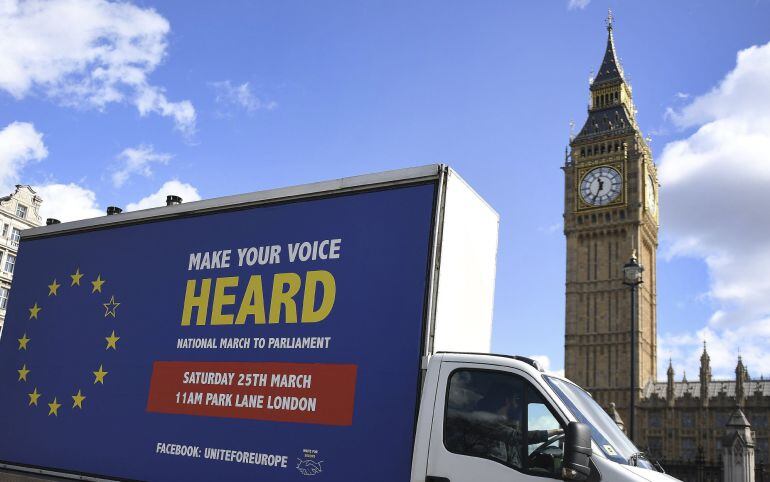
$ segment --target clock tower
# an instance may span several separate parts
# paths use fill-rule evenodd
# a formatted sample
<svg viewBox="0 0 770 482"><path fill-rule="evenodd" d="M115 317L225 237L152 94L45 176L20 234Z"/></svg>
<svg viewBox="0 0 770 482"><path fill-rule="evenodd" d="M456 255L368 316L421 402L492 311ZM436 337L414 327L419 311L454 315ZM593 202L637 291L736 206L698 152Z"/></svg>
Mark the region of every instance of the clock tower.
<svg viewBox="0 0 770 482"><path fill-rule="evenodd" d="M616 54L613 35L613 20L611 12L607 20L608 39L603 59L597 74L590 82L590 100L587 120L577 136L571 139L565 162L564 232L566 237L566 301L565 366L566 376L588 390L603 407L608 408L613 401L627 424L631 370L631 293L629 287L623 284L623 266L634 253L644 268L643 281L638 290L636 345L636 401L647 382L656 379L656 253L658 242L658 188L656 168L649 147L637 125L631 87L625 76Z"/></svg>

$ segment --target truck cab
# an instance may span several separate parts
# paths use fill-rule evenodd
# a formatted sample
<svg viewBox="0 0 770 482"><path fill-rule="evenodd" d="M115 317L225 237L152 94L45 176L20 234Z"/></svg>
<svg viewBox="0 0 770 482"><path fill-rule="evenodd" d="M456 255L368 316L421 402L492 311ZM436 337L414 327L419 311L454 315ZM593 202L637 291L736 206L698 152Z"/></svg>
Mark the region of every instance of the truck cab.
<svg viewBox="0 0 770 482"><path fill-rule="evenodd" d="M567 379L544 373L535 361L522 357L464 353L439 353L426 358L424 377L413 455L411 482L536 482L551 479L602 481L670 481L677 480L660 472L640 452L588 393ZM575 429L584 433L584 470L573 471L575 441L570 439Z"/></svg>

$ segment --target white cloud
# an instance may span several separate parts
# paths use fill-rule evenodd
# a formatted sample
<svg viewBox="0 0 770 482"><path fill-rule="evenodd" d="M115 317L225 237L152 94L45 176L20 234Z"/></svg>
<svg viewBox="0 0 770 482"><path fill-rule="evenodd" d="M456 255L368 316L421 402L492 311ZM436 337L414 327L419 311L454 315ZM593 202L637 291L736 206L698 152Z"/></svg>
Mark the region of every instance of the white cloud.
<svg viewBox="0 0 770 482"><path fill-rule="evenodd" d="M568 10L572 10L579 9L581 10L586 8L590 2L592 0L569 0L568 3Z"/></svg>
<svg viewBox="0 0 770 482"><path fill-rule="evenodd" d="M770 364L770 290L770 175L770 44L748 48L739 52L736 65L715 88L678 110L669 109L667 115L679 128L696 128L690 136L665 145L660 161L662 225L671 244L666 256L689 256L701 258L707 263L710 279L709 299L717 306L710 320L701 322L695 338L672 334L662 336L662 348L689 369L696 369L703 337L712 340L709 350L715 371L725 374L733 372L739 350L750 367L761 368ZM664 354L661 367L668 362Z"/></svg>
<svg viewBox="0 0 770 482"><path fill-rule="evenodd" d="M0 131L0 195L8 194L11 190L13 185L20 182L20 174L22 170L29 162L42 160L48 156L48 151L43 141L43 135L35 129L34 124L22 122L13 122ZM49 183L42 185L36 185L32 187L43 200L41 207L41 217L45 219L50 217L65 221L69 221L102 215L95 202L95 194L91 191L74 184L63 184Z"/></svg>
<svg viewBox="0 0 770 482"><path fill-rule="evenodd" d="M528 358L531 358L538 362L543 369L546 373L558 376L563 377L565 373L563 368L559 369L552 370L550 357L546 355L527 355Z"/></svg>
<svg viewBox="0 0 770 482"><path fill-rule="evenodd" d="M148 177L152 175L151 163L167 164L172 156L169 154L156 152L152 145L140 145L134 148L126 148L117 156L122 166L112 174L112 179L113 183L116 187L120 187L128 180L131 175L136 174Z"/></svg>
<svg viewBox="0 0 770 482"><path fill-rule="evenodd" d="M130 102L136 106L142 116L153 113L173 118L177 128L187 135L195 132L196 110L189 101L172 102L168 100L162 88L150 84L148 77L165 58L170 27L167 20L152 8L141 8L127 2L111 2L104 0L3 0L0 5L0 88L19 100L34 92L39 92L66 105L101 109L112 102Z"/></svg>
<svg viewBox="0 0 770 482"><path fill-rule="evenodd" d="M98 206L95 193L74 183L64 184L53 183L32 187L43 200L41 207L41 215L43 219L54 218L64 222L101 216L105 214Z"/></svg>
<svg viewBox="0 0 770 482"><path fill-rule="evenodd" d="M548 234L558 233L563 230L563 222L557 222L547 226L540 226L536 229L541 232Z"/></svg>
<svg viewBox="0 0 770 482"><path fill-rule="evenodd" d="M156 207L165 206L166 195L177 195L181 197L184 202L188 202L200 200L201 198L196 188L187 183L183 183L177 180L172 180L163 184L159 190L143 198L135 203L131 203L126 206L126 211L134 211Z"/></svg>
<svg viewBox="0 0 770 482"><path fill-rule="evenodd" d="M212 82L210 84L214 89L216 93L215 99L217 103L227 106L234 106L242 108L250 113L262 109L270 110L274 109L277 105L274 101L264 101L256 96L252 91L248 82L238 85L233 85L229 79L224 81Z"/></svg>
<svg viewBox="0 0 770 482"><path fill-rule="evenodd" d="M43 135L36 130L33 124L24 122L13 122L0 131L0 196L7 195L19 181L19 174L22 168L30 162L44 159L49 154L43 140Z"/></svg>

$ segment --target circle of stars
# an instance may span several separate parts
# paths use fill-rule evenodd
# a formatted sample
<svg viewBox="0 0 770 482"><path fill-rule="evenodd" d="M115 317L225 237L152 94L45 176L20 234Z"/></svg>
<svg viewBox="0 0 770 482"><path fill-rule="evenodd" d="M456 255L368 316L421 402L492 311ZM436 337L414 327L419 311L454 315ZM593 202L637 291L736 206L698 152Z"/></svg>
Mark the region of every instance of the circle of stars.
<svg viewBox="0 0 770 482"><path fill-rule="evenodd" d="M104 318L117 318L117 309L121 303L117 302L114 295L111 295L109 300L101 305L105 308ZM77 387L77 392L69 397L73 400L71 409L83 410L83 404L87 397L83 393L82 388ZM113 350L117 351L120 338L113 329L110 334L104 338L106 342L105 351ZM91 286L91 294L102 294L103 287L107 281L98 273L96 278L90 282ZM105 379L109 372L105 370L104 364L100 363L98 369L92 372L94 377L94 385L100 384L104 385ZM16 370L18 374L18 383L29 383L32 371L25 362L20 369ZM44 394L38 391L38 387L33 385L33 391L27 394L29 407L37 407L41 398ZM55 395L50 402L46 404L49 410L47 415L58 417L62 404ZM70 281L69 288L81 287L82 279L85 275L78 267L73 274L69 275ZM29 314L28 321L37 320L43 311L43 307L36 300L32 307L28 308ZM55 278L48 286L48 297L59 297L62 284ZM18 351L28 351L32 340L25 331L22 337L18 339Z"/></svg>

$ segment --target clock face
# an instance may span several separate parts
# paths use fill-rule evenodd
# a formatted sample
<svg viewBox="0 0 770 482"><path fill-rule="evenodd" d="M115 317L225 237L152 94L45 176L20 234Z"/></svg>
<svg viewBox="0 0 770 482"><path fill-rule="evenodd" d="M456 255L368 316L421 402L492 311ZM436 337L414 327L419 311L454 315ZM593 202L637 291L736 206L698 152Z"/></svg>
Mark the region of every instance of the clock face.
<svg viewBox="0 0 770 482"><path fill-rule="evenodd" d="M616 169L606 166L593 169L585 175L580 184L580 194L583 200L588 204L594 206L601 206L609 203L616 199L620 195L622 186L622 179L620 174Z"/></svg>
<svg viewBox="0 0 770 482"><path fill-rule="evenodd" d="M647 208L650 213L655 214L657 206L655 196L655 191L654 187L655 185L654 180L650 174L647 175L646 196L646 202Z"/></svg>

